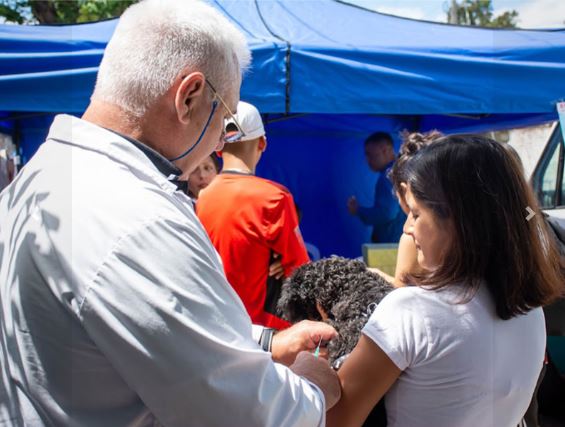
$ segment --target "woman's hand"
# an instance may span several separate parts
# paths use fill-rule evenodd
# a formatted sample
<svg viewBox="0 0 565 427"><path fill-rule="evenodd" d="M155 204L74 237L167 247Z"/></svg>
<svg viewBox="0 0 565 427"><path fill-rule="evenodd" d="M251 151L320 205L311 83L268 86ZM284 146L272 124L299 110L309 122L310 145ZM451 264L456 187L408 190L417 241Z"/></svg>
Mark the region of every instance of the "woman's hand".
<svg viewBox="0 0 565 427"><path fill-rule="evenodd" d="M272 262L269 267L269 275L270 277L274 277L278 280L284 277L284 269L281 262L280 255L276 254L274 254L275 261Z"/></svg>

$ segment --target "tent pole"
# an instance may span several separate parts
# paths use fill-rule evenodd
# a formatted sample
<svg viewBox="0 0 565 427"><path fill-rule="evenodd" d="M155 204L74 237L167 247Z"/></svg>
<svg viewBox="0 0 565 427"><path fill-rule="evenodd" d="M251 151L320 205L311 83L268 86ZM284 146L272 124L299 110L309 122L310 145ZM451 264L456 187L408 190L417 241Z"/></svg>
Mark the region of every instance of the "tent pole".
<svg viewBox="0 0 565 427"><path fill-rule="evenodd" d="M290 95L291 75L290 71L291 61L291 46L290 42L286 41L287 48L285 60L285 66L286 70L285 79L285 113L288 115L290 112Z"/></svg>

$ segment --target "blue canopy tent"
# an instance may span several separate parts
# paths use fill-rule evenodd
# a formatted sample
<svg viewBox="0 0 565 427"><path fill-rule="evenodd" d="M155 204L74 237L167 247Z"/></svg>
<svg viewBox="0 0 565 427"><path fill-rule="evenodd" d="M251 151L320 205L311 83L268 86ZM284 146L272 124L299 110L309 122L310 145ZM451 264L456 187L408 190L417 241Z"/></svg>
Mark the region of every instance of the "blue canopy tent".
<svg viewBox="0 0 565 427"><path fill-rule="evenodd" d="M241 98L256 105L266 116L269 147L259 166L258 174L283 183L292 191L303 214L302 230L306 241L315 245L323 256L335 253L347 256L359 256L361 243L368 240L370 230L346 212L345 200L354 193L362 204L371 204L376 176L365 167L362 142L369 133L378 130L388 130L396 137L401 129L418 130L438 129L448 132L492 130L556 120L555 103L565 97L565 30L539 31L485 29L453 26L405 19L381 14L334 0L285 1L213 0L213 4L245 33L253 53L253 65L243 82ZM30 114L67 112L80 114L87 105L103 50L116 24L115 19L98 23L56 27L0 25L0 112L0 126L17 134L25 157L29 157L44 137L52 116Z"/></svg>

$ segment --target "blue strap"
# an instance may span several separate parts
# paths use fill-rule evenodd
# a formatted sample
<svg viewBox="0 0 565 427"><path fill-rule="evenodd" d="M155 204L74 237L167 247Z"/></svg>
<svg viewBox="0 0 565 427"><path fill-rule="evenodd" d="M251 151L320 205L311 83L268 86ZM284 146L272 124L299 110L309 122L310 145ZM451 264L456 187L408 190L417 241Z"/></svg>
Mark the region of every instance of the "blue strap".
<svg viewBox="0 0 565 427"><path fill-rule="evenodd" d="M204 128L195 144L178 157L171 159L167 159L172 162L180 159L184 157L189 154L192 150L198 146L202 139L210 123L218 104L218 100L214 100L212 104L212 107L210 115L206 123Z"/></svg>

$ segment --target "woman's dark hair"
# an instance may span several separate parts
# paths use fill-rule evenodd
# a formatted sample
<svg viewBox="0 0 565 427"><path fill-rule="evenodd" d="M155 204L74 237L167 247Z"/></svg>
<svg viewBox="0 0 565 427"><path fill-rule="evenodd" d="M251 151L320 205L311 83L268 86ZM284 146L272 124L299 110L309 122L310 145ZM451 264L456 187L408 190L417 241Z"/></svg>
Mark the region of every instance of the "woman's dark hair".
<svg viewBox="0 0 565 427"><path fill-rule="evenodd" d="M563 279L559 267L561 262L554 241L549 238L543 218L532 191L523 177L519 163L501 144L482 136L466 135L455 135L442 138L423 148L406 162L404 173L409 187L415 199L431 209L439 219L449 219L454 237L452 246L447 252L441 266L435 271L412 275L411 279L418 285L431 285L433 290L460 283L465 289L466 299L471 298L484 280L493 296L498 316L502 319L508 319L550 302L561 293ZM530 208L537 214L528 220L526 207Z"/></svg>
<svg viewBox="0 0 565 427"><path fill-rule="evenodd" d="M439 138L443 136L443 134L436 130L432 130L425 133L411 133L407 131L402 132L401 137L403 141L400 148L398 157L389 172L388 177L392 183L394 191L402 196L403 191L402 190L400 184L406 181L403 174L403 171L405 163L422 148L428 145Z"/></svg>
<svg viewBox="0 0 565 427"><path fill-rule="evenodd" d="M210 154L210 157L212 160L217 173L219 173L221 168L219 156L214 152Z"/></svg>

